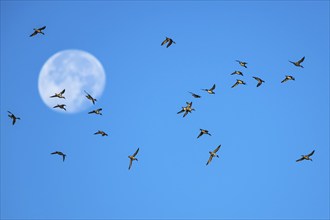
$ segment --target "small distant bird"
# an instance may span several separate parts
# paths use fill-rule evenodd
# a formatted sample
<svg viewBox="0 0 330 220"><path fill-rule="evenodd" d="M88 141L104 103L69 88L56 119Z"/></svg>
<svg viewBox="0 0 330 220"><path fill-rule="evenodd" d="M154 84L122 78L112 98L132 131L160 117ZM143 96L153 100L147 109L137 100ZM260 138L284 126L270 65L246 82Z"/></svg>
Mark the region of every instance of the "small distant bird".
<svg viewBox="0 0 330 220"><path fill-rule="evenodd" d="M304 61L305 57L302 58L298 61L297 62L289 61L291 63L298 67L305 68L300 64Z"/></svg>
<svg viewBox="0 0 330 220"><path fill-rule="evenodd" d="M215 150L211 152L210 150L209 152L210 156L206 164L207 165L212 161L213 157L218 157L219 159L219 156L215 153L220 149L221 145L219 145Z"/></svg>
<svg viewBox="0 0 330 220"><path fill-rule="evenodd" d="M200 129L200 132L197 138L201 137L202 135L206 134L210 136L211 136L211 135L208 130L202 129Z"/></svg>
<svg viewBox="0 0 330 220"><path fill-rule="evenodd" d="M237 79L236 83L230 88L232 88L236 87L238 84L242 84L245 85L246 83L244 81Z"/></svg>
<svg viewBox="0 0 330 220"><path fill-rule="evenodd" d="M253 77L254 79L258 81L258 83L256 87L259 87L262 83L266 82L261 79L262 78L257 77Z"/></svg>
<svg viewBox="0 0 330 220"><path fill-rule="evenodd" d="M63 153L59 151L56 151L50 154L57 154L63 157L63 162L64 162L66 155Z"/></svg>
<svg viewBox="0 0 330 220"><path fill-rule="evenodd" d="M16 122L16 120L20 120L20 118L15 116L14 114L9 111L6 111L9 113L8 117L12 119L12 124L13 126Z"/></svg>
<svg viewBox="0 0 330 220"><path fill-rule="evenodd" d="M243 76L243 73L240 71L234 71L234 72L230 74L232 75L236 75L234 74L239 75Z"/></svg>
<svg viewBox="0 0 330 220"><path fill-rule="evenodd" d="M312 161L313 160L309 157L312 156L314 154L315 150L313 150L310 154L306 155L301 155L301 158L295 161L298 162L304 160L308 160Z"/></svg>
<svg viewBox="0 0 330 220"><path fill-rule="evenodd" d="M94 110L87 113L89 114L96 113L94 114L102 115L101 110L102 112L102 108L101 108Z"/></svg>
<svg viewBox="0 0 330 220"><path fill-rule="evenodd" d="M247 62L243 62L243 61L236 60L236 62L238 62L240 66L247 68L246 64L249 64Z"/></svg>
<svg viewBox="0 0 330 220"><path fill-rule="evenodd" d="M294 80L296 79L292 76L288 75L286 75L285 79L280 82L283 83L289 80Z"/></svg>
<svg viewBox="0 0 330 220"><path fill-rule="evenodd" d="M103 136L108 136L108 134L101 130L99 130L95 133L93 134L95 135L99 134Z"/></svg>
<svg viewBox="0 0 330 220"><path fill-rule="evenodd" d="M60 98L64 98L64 99L66 98L62 95L65 93L65 89L64 89L59 93L55 93L55 95L49 97L52 98L56 97Z"/></svg>
<svg viewBox="0 0 330 220"><path fill-rule="evenodd" d="M139 147L134 154L130 156L127 157L130 159L129 169L128 167L129 171L130 170L132 165L132 163L134 160L138 161L137 157L136 159L135 157L139 151Z"/></svg>
<svg viewBox="0 0 330 220"><path fill-rule="evenodd" d="M36 28L32 29L35 31L29 36L31 37L37 35L39 32L39 34L43 34L43 35L45 34L41 31L43 30L47 27L45 26L42 27L37 29Z"/></svg>
<svg viewBox="0 0 330 220"><path fill-rule="evenodd" d="M201 98L201 96L191 92L188 93L191 93L194 98Z"/></svg>
<svg viewBox="0 0 330 220"><path fill-rule="evenodd" d="M177 113L178 114L185 112L183 116L184 118L188 113L192 113L190 112L195 111L195 109L190 107L192 107L192 102L186 102L187 106L186 107L182 107L182 110Z"/></svg>
<svg viewBox="0 0 330 220"><path fill-rule="evenodd" d="M58 108L62 109L66 111L65 105L66 106L65 104L58 104L52 108Z"/></svg>
<svg viewBox="0 0 330 220"><path fill-rule="evenodd" d="M210 94L215 94L213 90L216 88L216 84L215 84L209 89L203 89L201 90L206 91Z"/></svg>
<svg viewBox="0 0 330 220"><path fill-rule="evenodd" d="M84 91L86 94L86 98L92 101L92 102L94 105L96 100L97 102L97 99L93 98L91 95L84 90Z"/></svg>
<svg viewBox="0 0 330 220"><path fill-rule="evenodd" d="M161 47L162 46L167 43L168 43L166 47L167 49L172 43L177 44L170 38L166 37L166 39L161 43Z"/></svg>

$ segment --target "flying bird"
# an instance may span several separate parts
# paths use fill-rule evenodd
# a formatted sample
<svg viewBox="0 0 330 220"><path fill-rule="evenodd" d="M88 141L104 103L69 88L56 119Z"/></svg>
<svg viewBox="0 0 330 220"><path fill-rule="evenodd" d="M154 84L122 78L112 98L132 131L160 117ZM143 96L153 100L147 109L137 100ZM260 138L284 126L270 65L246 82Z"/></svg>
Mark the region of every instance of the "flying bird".
<svg viewBox="0 0 330 220"><path fill-rule="evenodd" d="M44 32L41 31L43 30L47 27L45 26L42 27L37 29L36 28L32 29L35 31L29 36L31 37L37 35L39 32L39 34L43 34L44 36Z"/></svg>
<svg viewBox="0 0 330 220"><path fill-rule="evenodd" d="M56 97L60 98L64 98L64 99L66 98L62 95L65 93L65 89L64 89L59 93L55 93L55 95L49 97L52 98Z"/></svg>
<svg viewBox="0 0 330 220"><path fill-rule="evenodd" d="M97 102L97 99L93 98L91 95L84 90L84 91L86 94L86 98L92 101L92 102L94 105L96 100Z"/></svg>
<svg viewBox="0 0 330 220"><path fill-rule="evenodd" d="M50 154L57 154L61 156L62 156L63 159L63 163L64 162L66 155L63 153L59 151L56 151Z"/></svg>
<svg viewBox="0 0 330 220"><path fill-rule="evenodd" d="M184 118L188 113L192 113L191 112L196 110L193 108L192 107L192 102L186 102L187 106L183 107L182 108L177 114L179 114L185 112L183 116Z"/></svg>
<svg viewBox="0 0 330 220"><path fill-rule="evenodd" d="M108 136L108 134L101 130L99 130L95 133L93 134L95 135L99 134L103 136Z"/></svg>
<svg viewBox="0 0 330 220"><path fill-rule="evenodd" d="M215 84L209 89L203 89L201 90L206 91L210 94L215 94L214 91L215 87L216 89L216 84Z"/></svg>
<svg viewBox="0 0 330 220"><path fill-rule="evenodd" d="M200 132L197 138L201 137L202 135L206 134L210 136L211 136L211 135L208 130L202 129L200 129Z"/></svg>
<svg viewBox="0 0 330 220"><path fill-rule="evenodd" d="M102 112L102 108L101 108L88 112L88 114L92 114L92 113L100 115L102 115L101 110Z"/></svg>
<svg viewBox="0 0 330 220"><path fill-rule="evenodd" d="M137 157L136 159L135 157L139 151L139 148L138 148L133 155L127 157L130 159L129 169L128 167L129 171L130 170L132 165L132 163L134 160L138 161Z"/></svg>
<svg viewBox="0 0 330 220"><path fill-rule="evenodd" d="M300 64L304 61L305 57L302 58L296 62L290 61L288 61L298 67L305 68Z"/></svg>
<svg viewBox="0 0 330 220"><path fill-rule="evenodd" d="M243 62L243 61L236 60L236 62L238 62L240 66L247 68L246 63L247 65L247 62Z"/></svg>
<svg viewBox="0 0 330 220"><path fill-rule="evenodd" d="M191 93L194 98L201 98L201 96L197 94L190 92L188 93Z"/></svg>
<svg viewBox="0 0 330 220"><path fill-rule="evenodd" d="M261 79L262 78L257 77L253 77L254 79L258 81L258 83L256 87L259 87L262 83L266 82Z"/></svg>
<svg viewBox="0 0 330 220"><path fill-rule="evenodd" d="M237 79L236 83L230 88L232 88L236 87L238 84L242 84L245 85L246 83L244 81Z"/></svg>
<svg viewBox="0 0 330 220"><path fill-rule="evenodd" d="M65 105L66 106L65 104L58 104L52 108L58 108L62 109L66 111Z"/></svg>
<svg viewBox="0 0 330 220"><path fill-rule="evenodd" d="M288 75L286 75L284 80L281 81L281 83L283 83L289 80L294 80L296 79L292 76Z"/></svg>
<svg viewBox="0 0 330 220"><path fill-rule="evenodd" d="M234 71L234 72L230 74L232 75L236 75L234 74L239 75L243 76L243 73L240 71Z"/></svg>
<svg viewBox="0 0 330 220"><path fill-rule="evenodd" d="M6 111L9 113L8 117L12 119L12 124L13 126L16 122L16 120L20 120L20 118L15 116L14 114L9 111Z"/></svg>
<svg viewBox="0 0 330 220"><path fill-rule="evenodd" d="M173 43L176 44L171 38L166 37L166 39L161 43L161 47L162 46L167 43L166 49L167 48Z"/></svg>
<svg viewBox="0 0 330 220"><path fill-rule="evenodd" d="M309 157L312 156L314 154L315 150L313 150L310 154L306 155L301 155L301 158L295 161L298 162L304 160L308 160L312 161L313 160Z"/></svg>
<svg viewBox="0 0 330 220"><path fill-rule="evenodd" d="M209 152L210 156L206 164L207 165L212 161L213 157L218 157L219 159L219 156L215 153L220 149L221 145L219 145L216 149L211 152L210 150Z"/></svg>

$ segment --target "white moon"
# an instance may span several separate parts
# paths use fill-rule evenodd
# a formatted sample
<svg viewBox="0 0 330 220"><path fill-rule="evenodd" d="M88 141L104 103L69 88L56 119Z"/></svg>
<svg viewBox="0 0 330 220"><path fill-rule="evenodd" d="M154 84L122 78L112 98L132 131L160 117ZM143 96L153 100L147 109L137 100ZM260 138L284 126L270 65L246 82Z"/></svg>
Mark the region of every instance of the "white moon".
<svg viewBox="0 0 330 220"><path fill-rule="evenodd" d="M93 98L97 98L101 96L105 86L106 78L104 70L100 62L92 55L84 51L78 50L64 50L55 54L48 59L43 66L40 72L38 85L39 93L44 103L50 108L56 111L71 113L79 112L94 104L86 98L84 90L90 94ZM65 93L62 95L66 98L49 98L56 93L60 93L65 88ZM58 104L65 104L66 110L52 107ZM96 101L95 105L97 105Z"/></svg>

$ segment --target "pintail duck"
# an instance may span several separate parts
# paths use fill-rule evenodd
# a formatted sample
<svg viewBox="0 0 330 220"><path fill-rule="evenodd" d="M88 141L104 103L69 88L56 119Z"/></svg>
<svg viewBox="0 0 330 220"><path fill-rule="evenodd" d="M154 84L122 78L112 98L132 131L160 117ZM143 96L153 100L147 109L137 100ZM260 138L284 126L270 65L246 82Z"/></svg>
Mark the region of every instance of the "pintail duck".
<svg viewBox="0 0 330 220"><path fill-rule="evenodd" d="M43 34L43 35L45 34L41 31L43 30L47 27L45 26L42 27L37 29L36 28L32 29L35 31L29 36L31 37L37 35L39 32L39 34Z"/></svg>
<svg viewBox="0 0 330 220"><path fill-rule="evenodd" d="M102 112L102 108L101 108L94 110L87 113L89 114L96 113L94 114L102 115L101 110Z"/></svg>
<svg viewBox="0 0 330 220"><path fill-rule="evenodd" d="M132 163L134 160L138 161L137 157L136 159L135 157L139 151L139 147L134 154L130 156L127 157L130 159L129 169L128 167L129 171L130 170L132 165Z"/></svg>
<svg viewBox="0 0 330 220"><path fill-rule="evenodd" d="M256 87L259 87L262 83L266 82L261 79L262 78L257 77L253 77L254 79L258 81L258 83Z"/></svg>
<svg viewBox="0 0 330 220"><path fill-rule="evenodd" d="M213 90L216 88L216 84L215 84L209 89L203 89L201 90L206 91L210 94L215 94Z"/></svg>
<svg viewBox="0 0 330 220"><path fill-rule="evenodd" d="M215 153L220 149L221 145L219 145L216 149L211 152L210 150L209 152L210 156L206 164L207 165L212 161L213 157L218 157L219 159L219 156Z"/></svg>
<svg viewBox="0 0 330 220"><path fill-rule="evenodd" d="M236 75L234 74L239 75L243 76L243 73L240 71L234 71L234 72L230 74L232 75Z"/></svg>
<svg viewBox="0 0 330 220"><path fill-rule="evenodd" d="M59 151L56 151L50 154L57 154L61 156L62 156L63 159L63 163L64 162L66 155L63 153Z"/></svg>
<svg viewBox="0 0 330 220"><path fill-rule="evenodd" d="M93 98L91 95L84 90L84 91L86 94L86 98L92 101L92 102L94 105L96 100L97 102L97 99Z"/></svg>
<svg viewBox="0 0 330 220"><path fill-rule="evenodd" d="M301 158L295 161L298 162L304 160L308 160L312 161L313 160L309 157L312 156L314 154L315 150L313 150L310 154L306 155L301 155Z"/></svg>
<svg viewBox="0 0 330 220"><path fill-rule="evenodd" d="M65 104L58 104L52 108L58 108L62 109L66 111L65 105L66 106Z"/></svg>
<svg viewBox="0 0 330 220"><path fill-rule="evenodd" d="M162 46L167 43L168 43L166 47L167 49L172 43L177 44L170 38L166 37L166 39L161 43L161 47Z"/></svg>
<svg viewBox="0 0 330 220"><path fill-rule="evenodd" d="M247 68L246 63L247 65L247 62L243 62L243 61L236 60L236 62L238 62L240 66Z"/></svg>
<svg viewBox="0 0 330 220"><path fill-rule="evenodd" d="M280 82L283 83L289 80L294 80L296 79L292 76L288 75L286 75L285 79Z"/></svg>
<svg viewBox="0 0 330 220"><path fill-rule="evenodd" d="M201 98L201 96L191 92L188 93L193 94L191 95L195 98Z"/></svg>
<svg viewBox="0 0 330 220"><path fill-rule="evenodd" d="M62 95L65 93L65 89L64 89L59 93L55 93L55 95L49 97L52 98L56 97L60 98L64 98L64 99L66 98Z"/></svg>
<svg viewBox="0 0 330 220"><path fill-rule="evenodd" d="M305 57L302 58L298 61L297 62L289 61L291 63L298 67L305 68L300 64L304 61Z"/></svg>
<svg viewBox="0 0 330 220"><path fill-rule="evenodd" d="M201 137L202 135L206 134L210 136L211 136L211 135L208 130L202 129L200 129L200 132L197 138Z"/></svg>
<svg viewBox="0 0 330 220"><path fill-rule="evenodd" d="M195 111L195 109L190 107L192 106L192 102L188 103L190 102L186 102L187 106L186 107L182 107L182 110L177 113L178 114L185 112L183 116L184 118L188 113L192 113L190 112Z"/></svg>
<svg viewBox="0 0 330 220"><path fill-rule="evenodd" d="M242 84L245 85L246 83L244 81L237 79L236 83L230 88L232 88L236 87L238 84Z"/></svg>
<svg viewBox="0 0 330 220"><path fill-rule="evenodd" d="M14 114L9 111L6 111L9 113L8 118L9 116L12 120L12 124L13 126L16 122L16 120L20 120L20 118L15 116Z"/></svg>
<svg viewBox="0 0 330 220"><path fill-rule="evenodd" d="M108 136L108 134L101 130L99 130L95 133L93 134L95 135L99 134L103 136Z"/></svg>

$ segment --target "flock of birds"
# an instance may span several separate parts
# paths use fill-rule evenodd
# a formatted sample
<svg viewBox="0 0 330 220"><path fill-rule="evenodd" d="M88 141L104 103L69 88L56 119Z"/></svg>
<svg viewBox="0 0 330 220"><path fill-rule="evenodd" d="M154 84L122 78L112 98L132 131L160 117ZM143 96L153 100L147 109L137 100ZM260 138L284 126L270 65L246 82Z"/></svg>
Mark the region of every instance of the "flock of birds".
<svg viewBox="0 0 330 220"><path fill-rule="evenodd" d="M184 117L191 113L196 110L192 106L193 102L186 102L186 106L182 107L180 111L176 113L179 114L184 113L183 116ZM209 151L210 156L206 164L207 165L211 162L214 157L219 157L217 153L221 147L220 144L217 148L212 151ZM136 157L139 151L139 147L133 154L128 156L130 160L128 169L130 170L132 166L134 160L139 161ZM305 160L313 161L310 157L314 154L315 150L312 151L312 152L306 155L301 155L301 157L295 161L298 162ZM34 28L34 32L29 36L31 37L35 36L39 34L45 35L43 31L47 26L44 26L40 28ZM166 39L161 43L161 47L167 43L166 48L170 47L173 44L177 44L170 38L166 37ZM65 94L65 89L49 97L54 98L65 99L64 92ZM15 116L12 112L8 111L9 115L7 116L12 119L12 125L16 124L16 121L22 118ZM295 62L289 60L289 62L298 67L304 68L301 64L304 60L306 58L304 57L299 60ZM215 94L216 84L214 84L210 89L201 89L209 94ZM247 85L242 79L237 79L235 83L230 87L233 88L239 85ZM212 136L207 129L200 129L200 134L196 137L199 138L203 135L207 135ZM84 90L86 94L86 98L91 101L95 106L97 99L93 98L89 93ZM52 155L56 154L62 157L62 159L64 162L67 155L60 151L56 151L51 153ZM102 108L98 108L87 113L92 114L102 115ZM252 77L258 82L256 86L257 87L261 86L265 81L258 77L254 76ZM282 83L286 82L290 80L296 80L292 75L286 75L284 79L280 82ZM93 134L95 135L108 136L108 134L101 130L99 130ZM52 108L58 108L62 109L66 111L66 104L58 104ZM241 67L247 68L247 62L236 60ZM238 75L243 76L243 72L235 70L231 75ZM188 92L195 98L201 98L201 96L192 92Z"/></svg>

